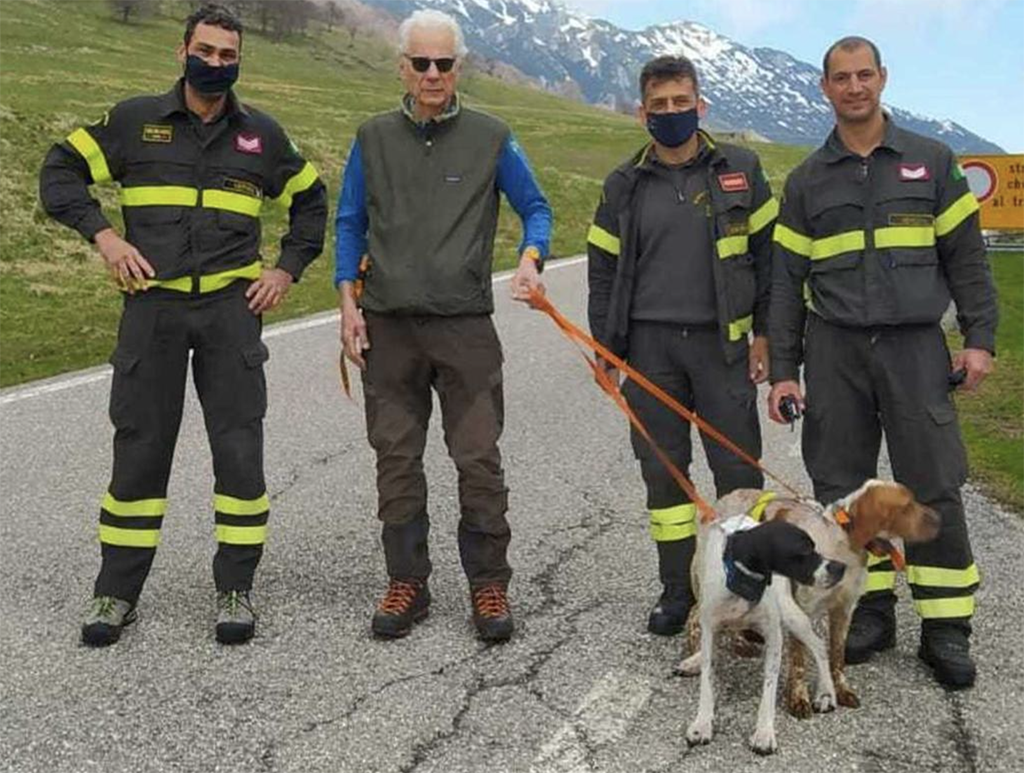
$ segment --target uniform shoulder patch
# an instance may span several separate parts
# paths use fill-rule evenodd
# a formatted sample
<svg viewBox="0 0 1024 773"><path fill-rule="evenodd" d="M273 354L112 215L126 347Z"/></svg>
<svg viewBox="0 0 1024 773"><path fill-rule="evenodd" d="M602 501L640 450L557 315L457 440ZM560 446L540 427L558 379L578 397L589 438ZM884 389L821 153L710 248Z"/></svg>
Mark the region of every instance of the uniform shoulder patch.
<svg viewBox="0 0 1024 773"><path fill-rule="evenodd" d="M173 138L173 126L160 124L144 124L142 131L142 141L144 142L168 144L172 142Z"/></svg>
<svg viewBox="0 0 1024 773"><path fill-rule="evenodd" d="M747 176L744 172L735 172L718 175L718 181L722 191L729 193L733 192L748 191L750 188Z"/></svg>

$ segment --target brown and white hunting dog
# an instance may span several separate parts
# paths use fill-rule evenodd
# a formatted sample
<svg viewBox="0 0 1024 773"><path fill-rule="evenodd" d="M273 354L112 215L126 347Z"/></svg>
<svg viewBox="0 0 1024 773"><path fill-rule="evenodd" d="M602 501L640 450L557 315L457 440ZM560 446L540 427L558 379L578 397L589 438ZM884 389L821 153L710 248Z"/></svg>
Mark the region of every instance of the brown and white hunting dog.
<svg viewBox="0 0 1024 773"><path fill-rule="evenodd" d="M806 499L774 497L764 507L765 492L752 489L737 490L719 500L715 509L720 517L752 512L760 502L764 508L762 522L781 520L799 527L812 538L818 553L846 564L848 568L840 582L829 588L794 583L791 588L796 602L812 621L827 616L829 666L839 706L859 707L859 699L846 680L844 653L847 634L852 614L866 584L868 554L891 550L893 538L908 542L925 542L937 536L940 520L936 512L918 502L908 488L898 483L871 479L845 498L828 506ZM811 716L812 705L806 681L806 647L789 635L787 679L785 689L786 708L793 716L804 718ZM688 630L691 655L676 668L679 673L695 676L701 669L699 613L691 614Z"/></svg>

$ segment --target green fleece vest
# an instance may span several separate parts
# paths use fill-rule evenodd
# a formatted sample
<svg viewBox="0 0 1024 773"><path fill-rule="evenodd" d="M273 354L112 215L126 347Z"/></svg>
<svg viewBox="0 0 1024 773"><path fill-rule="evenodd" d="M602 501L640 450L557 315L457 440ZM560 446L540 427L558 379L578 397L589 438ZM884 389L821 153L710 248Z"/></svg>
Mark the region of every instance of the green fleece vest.
<svg viewBox="0 0 1024 773"><path fill-rule="evenodd" d="M357 134L362 153L369 225L369 265L361 304L368 310L383 313L451 316L493 313L491 275L494 243L500 201L496 181L498 159L510 131L505 123L487 114L463 108L445 121L416 125L400 109L374 117L361 126Z"/></svg>

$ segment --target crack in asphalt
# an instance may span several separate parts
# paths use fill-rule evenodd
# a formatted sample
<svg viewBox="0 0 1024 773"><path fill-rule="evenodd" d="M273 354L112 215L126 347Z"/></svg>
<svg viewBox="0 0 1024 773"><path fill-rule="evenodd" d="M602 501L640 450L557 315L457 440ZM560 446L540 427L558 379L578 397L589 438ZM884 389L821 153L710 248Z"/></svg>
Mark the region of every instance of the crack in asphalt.
<svg viewBox="0 0 1024 773"><path fill-rule="evenodd" d="M974 741L966 720L962 696L947 692L947 701L949 705L953 727L953 731L950 735L957 753L970 773L975 773L979 770L977 754L977 747Z"/></svg>
<svg viewBox="0 0 1024 773"><path fill-rule="evenodd" d="M310 460L292 468L288 473L286 481L275 491L268 494L270 502L274 502L294 488L309 470L315 467L325 467L332 462L353 451L359 443L353 441L343 445L339 450L328 454L315 457Z"/></svg>

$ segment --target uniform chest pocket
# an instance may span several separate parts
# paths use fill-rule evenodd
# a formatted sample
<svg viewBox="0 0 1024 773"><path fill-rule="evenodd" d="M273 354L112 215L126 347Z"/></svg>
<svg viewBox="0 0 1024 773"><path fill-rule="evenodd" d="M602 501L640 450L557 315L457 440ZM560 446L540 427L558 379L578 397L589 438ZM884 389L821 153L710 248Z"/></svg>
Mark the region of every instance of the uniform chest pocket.
<svg viewBox="0 0 1024 773"><path fill-rule="evenodd" d="M217 211L217 223L219 228L238 233L249 233L255 230L259 223L258 218L229 211L223 210Z"/></svg>

